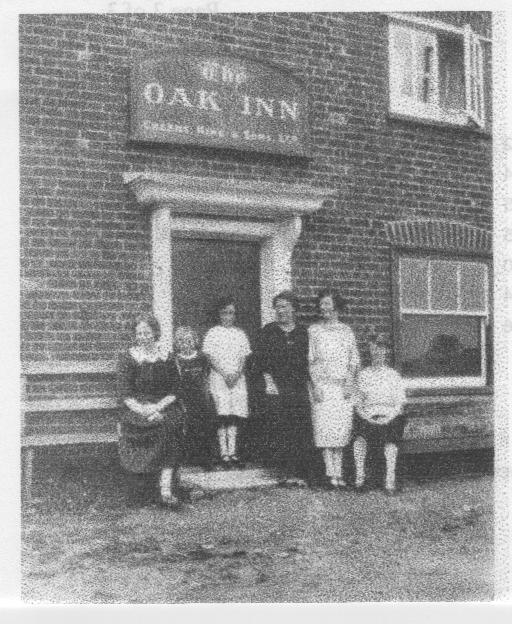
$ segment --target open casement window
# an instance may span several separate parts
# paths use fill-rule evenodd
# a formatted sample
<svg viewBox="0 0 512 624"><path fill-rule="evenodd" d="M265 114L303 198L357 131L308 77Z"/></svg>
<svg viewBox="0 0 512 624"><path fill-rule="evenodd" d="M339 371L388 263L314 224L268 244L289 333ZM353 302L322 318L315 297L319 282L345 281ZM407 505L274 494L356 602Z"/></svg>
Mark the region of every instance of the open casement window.
<svg viewBox="0 0 512 624"><path fill-rule="evenodd" d="M465 35L465 71L467 112L470 118L479 126L483 127L485 122L484 109L484 67L482 46L478 38L472 31L470 26L466 26Z"/></svg>
<svg viewBox="0 0 512 624"><path fill-rule="evenodd" d="M484 95L484 55L480 39L471 29L469 25L459 32L440 30L413 23L391 20L389 26L390 109L392 113L413 117L460 125L473 123L483 128L485 124Z"/></svg>
<svg viewBox="0 0 512 624"><path fill-rule="evenodd" d="M484 261L457 259L449 260L432 257L405 255L398 258L399 338L397 352L397 363L409 388L448 388L485 386L487 382L487 328L489 316L488 285L488 264Z"/></svg>

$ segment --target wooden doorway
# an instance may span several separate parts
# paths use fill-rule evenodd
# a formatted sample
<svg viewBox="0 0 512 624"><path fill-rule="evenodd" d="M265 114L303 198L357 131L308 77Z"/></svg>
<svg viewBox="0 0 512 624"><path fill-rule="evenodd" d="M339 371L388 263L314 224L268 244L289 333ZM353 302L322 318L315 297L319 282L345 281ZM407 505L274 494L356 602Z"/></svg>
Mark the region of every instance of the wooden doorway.
<svg viewBox="0 0 512 624"><path fill-rule="evenodd" d="M246 331L252 344L255 339L261 323L260 304L260 250L261 244L257 241L231 240L215 238L185 237L173 235L171 247L172 251L172 292L173 324L175 328L181 325L189 325L195 328L202 337L210 327L218 321L212 317L212 309L219 298L226 295L231 295L235 298L237 313L237 325Z"/></svg>

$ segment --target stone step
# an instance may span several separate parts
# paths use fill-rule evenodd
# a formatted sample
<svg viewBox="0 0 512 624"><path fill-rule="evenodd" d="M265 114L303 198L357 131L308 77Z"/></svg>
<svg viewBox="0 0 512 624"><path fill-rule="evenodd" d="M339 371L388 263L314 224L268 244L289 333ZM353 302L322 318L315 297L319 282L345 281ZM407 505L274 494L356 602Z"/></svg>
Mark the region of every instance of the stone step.
<svg viewBox="0 0 512 624"><path fill-rule="evenodd" d="M214 471L205 471L199 468L189 467L183 468L181 480L185 487L198 489L208 492L224 491L275 486L279 483L279 479L272 471L265 468L257 467L249 467L242 469Z"/></svg>

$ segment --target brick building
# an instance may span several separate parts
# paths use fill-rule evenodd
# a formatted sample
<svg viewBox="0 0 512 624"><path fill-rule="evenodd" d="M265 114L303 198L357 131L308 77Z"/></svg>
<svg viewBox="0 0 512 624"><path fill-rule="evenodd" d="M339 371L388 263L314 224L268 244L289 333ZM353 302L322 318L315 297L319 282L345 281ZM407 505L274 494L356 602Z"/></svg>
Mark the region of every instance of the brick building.
<svg viewBox="0 0 512 624"><path fill-rule="evenodd" d="M28 446L59 441L112 440L115 436L114 357L131 339L130 323L136 313L153 309L161 321L167 341L177 323L189 322L205 330L207 299L230 287L240 295L240 322L251 335L272 316L271 297L289 285L299 294L303 321L314 319L314 296L320 288L331 284L349 300L345 319L353 328L363 349L369 327L385 332L393 339L395 364L407 378L409 389L407 443L409 450L486 446L492 440L491 317L492 144L491 137L491 14L479 11L404 15L377 13L246 14L20 15L21 239L22 260L21 350L25 387L25 442ZM258 139L247 149L212 140L141 140L133 134L133 70L144 59L171 59L182 55L215 61L220 81L234 75L229 67L255 64L304 86L302 150L258 147ZM166 104L215 109L214 99L193 103L191 94L178 90ZM146 93L148 104L161 104L165 93L153 84ZM281 119L294 119L298 111L287 101L281 105ZM258 104L260 116L273 116L269 97Z"/></svg>

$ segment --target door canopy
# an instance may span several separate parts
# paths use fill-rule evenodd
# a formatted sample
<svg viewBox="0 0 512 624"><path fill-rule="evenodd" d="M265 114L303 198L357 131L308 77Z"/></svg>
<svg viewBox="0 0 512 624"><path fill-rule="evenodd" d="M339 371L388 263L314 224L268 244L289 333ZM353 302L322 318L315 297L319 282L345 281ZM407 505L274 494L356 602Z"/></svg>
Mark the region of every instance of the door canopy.
<svg viewBox="0 0 512 624"><path fill-rule="evenodd" d="M160 207L164 205L170 206L173 214L186 214L235 217L270 220L279 220L311 213L320 209L325 198L334 197L335 191L331 189L316 188L306 184L291 184L210 177L204 177L176 174L128 172L123 175L123 180L133 192L138 203L149 208Z"/></svg>

